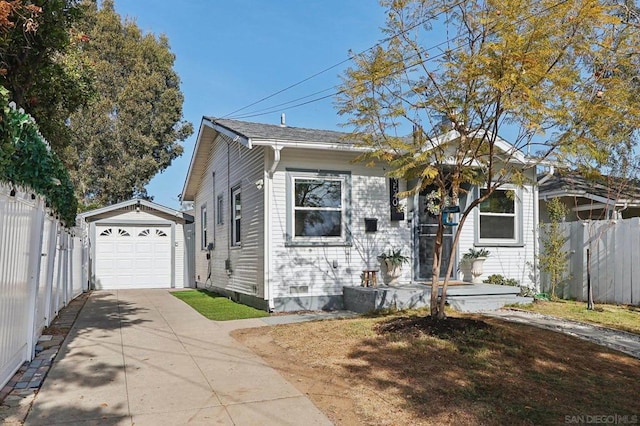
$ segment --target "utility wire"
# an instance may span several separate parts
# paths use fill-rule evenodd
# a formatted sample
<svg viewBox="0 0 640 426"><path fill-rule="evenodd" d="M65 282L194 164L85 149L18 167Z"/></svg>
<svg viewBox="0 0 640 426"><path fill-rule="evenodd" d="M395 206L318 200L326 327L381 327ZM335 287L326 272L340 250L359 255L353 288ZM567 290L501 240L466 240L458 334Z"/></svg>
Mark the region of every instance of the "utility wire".
<svg viewBox="0 0 640 426"><path fill-rule="evenodd" d="M310 80L318 76L354 59L354 58L372 50L405 33L412 30L441 15L450 11L459 5L465 2L465 0L461 0L435 15L427 17L406 29L386 38L383 39L374 45L356 54L352 54L347 58L306 78L260 99L250 104L226 114L221 118L227 118L237 113L278 95Z"/></svg>
<svg viewBox="0 0 640 426"><path fill-rule="evenodd" d="M339 95L345 91L337 85L322 90L287 102L249 113L232 116L235 113L243 110L283 92L321 74L324 70L303 80L262 99L224 116L226 118L239 119L243 119L266 115L280 111L279 107L291 104L299 100L303 99L331 90L336 90L331 94L323 96L290 106L287 110L306 105ZM406 71L429 61L433 61L454 51L462 49L464 45L458 45L457 47L446 50L434 56L427 55L425 59L402 68L391 75ZM387 38L381 41L375 45L327 69L328 70L351 60L357 56L361 55L394 38L424 23L431 18L427 18L414 25L408 29ZM570 0L560 0L560 1L538 12L522 18L513 24L519 24L537 15L542 12L546 12ZM424 54L464 37L458 36L450 40L448 39L424 50ZM411 60L420 55L417 53L390 64L389 67ZM448 10L462 3L463 2L459 2Z"/></svg>

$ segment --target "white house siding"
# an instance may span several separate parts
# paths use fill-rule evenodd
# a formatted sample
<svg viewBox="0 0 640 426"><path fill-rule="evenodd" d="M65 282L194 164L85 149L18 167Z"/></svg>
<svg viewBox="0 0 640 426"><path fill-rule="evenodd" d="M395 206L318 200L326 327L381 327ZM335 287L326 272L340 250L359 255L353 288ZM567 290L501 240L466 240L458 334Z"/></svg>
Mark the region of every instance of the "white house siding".
<svg viewBox="0 0 640 426"><path fill-rule="evenodd" d="M361 285L361 272L367 268L367 259L371 267L378 268L377 255L388 248L401 248L404 255L411 256L411 232L405 220L391 222L390 218L388 181L381 167L370 168L360 163L352 163L357 154L338 151L304 150L285 148L281 154L281 160L273 177L273 185L271 197L271 259L270 270L271 296L275 299L290 299L281 303L281 308L276 301L275 310L291 309L298 303L300 309L312 307L334 307L329 300L326 305L307 306L309 299L327 296L341 296L343 286ZM287 221L287 168L299 170L327 170L351 173L351 218L349 226L353 236L351 246L326 247L310 246L286 247ZM364 217L378 219L378 231L374 233L364 233ZM402 281L410 282L412 265L404 265Z"/></svg>
<svg viewBox="0 0 640 426"><path fill-rule="evenodd" d="M522 285L533 287L535 272L533 267L535 260L535 235L534 230L536 229L534 207L537 201L533 189L529 184L521 188L522 204L522 245L514 247L504 246L491 246L475 245L475 229L477 209L469 216L463 227L459 245L458 261L469 248L485 248L491 252L484 264L482 280L493 274L500 274L507 278L516 279Z"/></svg>
<svg viewBox="0 0 640 426"><path fill-rule="evenodd" d="M212 143L207 167L194 201L195 213L196 255L196 280L200 288L206 284L208 269L206 250L202 249L201 207L206 203L207 209L207 233L209 242L214 242L214 247L211 253L211 284L219 290L237 297L247 303L266 308L264 284L264 214L263 191L255 183L264 178L264 148L255 145L251 150L220 135ZM232 188L241 187L242 216L241 223L241 246L229 247L231 216L230 196ZM217 224L217 195L223 195L223 225ZM228 274L224 264L229 258L232 272ZM227 151L230 155L227 163Z"/></svg>

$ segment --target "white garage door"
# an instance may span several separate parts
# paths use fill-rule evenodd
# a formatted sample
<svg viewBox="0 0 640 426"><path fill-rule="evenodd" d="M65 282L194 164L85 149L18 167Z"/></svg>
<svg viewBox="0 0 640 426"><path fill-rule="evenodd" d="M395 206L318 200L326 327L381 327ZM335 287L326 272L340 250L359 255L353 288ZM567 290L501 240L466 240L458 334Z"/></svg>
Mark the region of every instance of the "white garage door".
<svg viewBox="0 0 640 426"><path fill-rule="evenodd" d="M170 226L113 226L97 225L96 230L95 269L95 289L171 288L171 247Z"/></svg>

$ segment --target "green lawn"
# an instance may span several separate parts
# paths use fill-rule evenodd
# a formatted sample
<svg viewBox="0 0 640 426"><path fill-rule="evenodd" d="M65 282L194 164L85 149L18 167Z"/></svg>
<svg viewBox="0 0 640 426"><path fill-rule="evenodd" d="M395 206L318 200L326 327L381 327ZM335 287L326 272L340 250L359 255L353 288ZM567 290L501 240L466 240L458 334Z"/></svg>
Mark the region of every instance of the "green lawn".
<svg viewBox="0 0 640 426"><path fill-rule="evenodd" d="M269 313L261 310L234 302L224 296L203 290L185 290L187 291L171 292L174 296L182 300L208 319L218 321L223 321L241 319L265 317L269 316Z"/></svg>
<svg viewBox="0 0 640 426"><path fill-rule="evenodd" d="M595 304L595 310L586 310L586 302L581 302L564 300L552 301L541 301L539 300L532 304L518 307L519 308L542 314L600 325L633 333L640 334L640 307L636 306L619 305L599 304Z"/></svg>

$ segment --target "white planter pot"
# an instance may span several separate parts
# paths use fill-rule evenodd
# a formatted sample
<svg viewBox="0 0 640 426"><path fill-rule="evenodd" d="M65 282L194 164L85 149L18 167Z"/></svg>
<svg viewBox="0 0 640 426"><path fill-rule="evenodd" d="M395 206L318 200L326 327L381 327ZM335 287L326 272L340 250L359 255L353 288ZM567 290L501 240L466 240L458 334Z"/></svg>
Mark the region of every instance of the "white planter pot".
<svg viewBox="0 0 640 426"><path fill-rule="evenodd" d="M471 274L472 278L471 282L475 284L482 283L481 276L483 273L483 265L486 258L482 257L478 257L480 258L473 259L471 263Z"/></svg>
<svg viewBox="0 0 640 426"><path fill-rule="evenodd" d="M463 259L459 264L459 271L461 272L462 276L462 280L465 282L472 282L473 277L472 276L472 264L471 260L467 259Z"/></svg>
<svg viewBox="0 0 640 426"><path fill-rule="evenodd" d="M383 281L385 285L396 285L400 282L398 280L402 274L402 265L392 265L385 261L381 261L381 269Z"/></svg>

